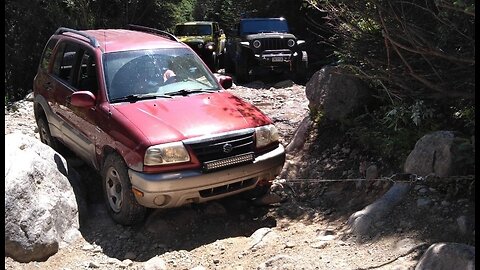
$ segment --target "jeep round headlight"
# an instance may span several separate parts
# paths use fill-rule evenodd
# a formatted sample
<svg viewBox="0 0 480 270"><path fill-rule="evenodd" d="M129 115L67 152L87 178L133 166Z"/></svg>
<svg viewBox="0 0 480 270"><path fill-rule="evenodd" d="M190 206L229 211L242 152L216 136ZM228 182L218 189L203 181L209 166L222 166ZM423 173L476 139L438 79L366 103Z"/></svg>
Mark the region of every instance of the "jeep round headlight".
<svg viewBox="0 0 480 270"><path fill-rule="evenodd" d="M265 125L267 126L263 126L255 128L256 148L261 148L270 144L278 141L279 140L279 136L277 128L273 125Z"/></svg>
<svg viewBox="0 0 480 270"><path fill-rule="evenodd" d="M295 40L291 39L290 38L287 42L287 44L289 47L293 47L295 44Z"/></svg>
<svg viewBox="0 0 480 270"><path fill-rule="evenodd" d="M172 142L174 143L169 143L151 146L146 151L144 159L144 165L148 166L152 166L170 164L177 163L186 162L190 161L190 157L187 151L182 142Z"/></svg>
<svg viewBox="0 0 480 270"><path fill-rule="evenodd" d="M254 48L258 49L261 45L261 42L258 40L254 40L252 44Z"/></svg>
<svg viewBox="0 0 480 270"><path fill-rule="evenodd" d="M203 43L200 43L196 46L201 49L203 47Z"/></svg>
<svg viewBox="0 0 480 270"><path fill-rule="evenodd" d="M214 43L212 42L210 42L206 44L205 48L209 50L213 50L214 48Z"/></svg>

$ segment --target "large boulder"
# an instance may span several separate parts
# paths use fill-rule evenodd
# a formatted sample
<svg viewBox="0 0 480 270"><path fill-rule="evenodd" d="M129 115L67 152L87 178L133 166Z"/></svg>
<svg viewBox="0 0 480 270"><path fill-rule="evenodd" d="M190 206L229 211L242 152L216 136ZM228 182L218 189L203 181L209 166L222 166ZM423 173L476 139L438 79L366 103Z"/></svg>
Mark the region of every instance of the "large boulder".
<svg viewBox="0 0 480 270"><path fill-rule="evenodd" d="M414 148L409 155L404 165L404 171L407 173L412 173L421 176L426 176L432 173L439 177L445 177L449 175L452 170L453 161L452 152L451 151L455 136L453 132L449 131L438 131L425 135L417 141Z"/></svg>
<svg viewBox="0 0 480 270"><path fill-rule="evenodd" d="M367 103L370 96L367 89L361 81L340 67L334 66L326 66L314 74L310 79L306 86L306 95L309 101L309 106L310 110L319 112L320 110L330 120L342 120L349 114L354 112L363 107Z"/></svg>
<svg viewBox="0 0 480 270"><path fill-rule="evenodd" d="M67 176L68 172L67 164L64 158L50 147L31 137L16 133L5 135L5 254L20 262L41 261L56 253L60 248L79 237L79 217L75 194Z"/></svg>
<svg viewBox="0 0 480 270"><path fill-rule="evenodd" d="M458 243L437 243L430 246L421 258L416 266L415 270L428 270L432 269L439 270L448 270L452 269L461 270L475 270L475 247L469 245Z"/></svg>

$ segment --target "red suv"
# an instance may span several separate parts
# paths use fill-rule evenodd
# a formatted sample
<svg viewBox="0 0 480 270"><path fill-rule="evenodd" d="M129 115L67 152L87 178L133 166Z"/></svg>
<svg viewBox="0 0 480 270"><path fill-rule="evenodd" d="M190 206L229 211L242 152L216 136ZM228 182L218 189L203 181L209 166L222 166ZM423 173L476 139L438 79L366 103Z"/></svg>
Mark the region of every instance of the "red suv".
<svg viewBox="0 0 480 270"><path fill-rule="evenodd" d="M278 132L270 119L254 106L224 90L232 86L232 79L227 76L214 76L194 51L171 34L162 31L141 26L131 26L127 29L76 30L60 27L50 38L46 44L34 82L34 111L42 142L56 148L61 144L73 151L101 174L106 204L113 219L120 224L128 225L143 220L147 208L165 208L178 207L188 203L199 203L257 189L265 191L282 169L285 159L284 147L278 141Z"/></svg>

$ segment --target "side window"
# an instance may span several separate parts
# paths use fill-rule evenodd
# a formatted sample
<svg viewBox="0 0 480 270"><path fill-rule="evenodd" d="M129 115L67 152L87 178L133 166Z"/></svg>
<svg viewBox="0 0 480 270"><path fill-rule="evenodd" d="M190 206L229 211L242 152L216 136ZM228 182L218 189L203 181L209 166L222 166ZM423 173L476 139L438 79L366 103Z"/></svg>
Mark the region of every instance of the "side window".
<svg viewBox="0 0 480 270"><path fill-rule="evenodd" d="M60 44L60 46L56 53L55 61L53 70L53 74L57 76L61 79L67 82L72 83L72 78L75 73L74 66L75 60L77 56L78 46L73 44Z"/></svg>
<svg viewBox="0 0 480 270"><path fill-rule="evenodd" d="M98 89L98 83L96 69L96 65L95 58L91 52L85 51L82 56L81 61L79 73L77 86L79 90L86 90L91 92L96 96Z"/></svg>
<svg viewBox="0 0 480 270"><path fill-rule="evenodd" d="M46 70L48 69L53 52L53 50L57 41L56 39L50 39L44 49L40 64L40 68Z"/></svg>

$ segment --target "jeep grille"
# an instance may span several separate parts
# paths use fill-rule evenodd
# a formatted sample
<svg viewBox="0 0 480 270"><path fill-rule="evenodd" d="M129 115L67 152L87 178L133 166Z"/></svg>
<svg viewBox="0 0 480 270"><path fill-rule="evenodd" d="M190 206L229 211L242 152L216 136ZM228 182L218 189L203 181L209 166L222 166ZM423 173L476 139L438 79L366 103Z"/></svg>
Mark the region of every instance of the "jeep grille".
<svg viewBox="0 0 480 270"><path fill-rule="evenodd" d="M186 145L190 147L201 163L227 158L253 152L254 151L253 130L252 132L237 134L231 134L227 136L209 138L201 140L197 142L185 142Z"/></svg>
<svg viewBox="0 0 480 270"><path fill-rule="evenodd" d="M261 39L261 49L264 50L270 50L287 49L289 48L287 44L288 40L289 39L270 38L272 39Z"/></svg>

